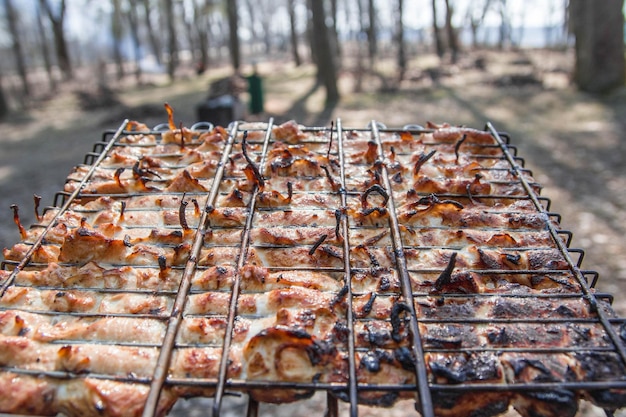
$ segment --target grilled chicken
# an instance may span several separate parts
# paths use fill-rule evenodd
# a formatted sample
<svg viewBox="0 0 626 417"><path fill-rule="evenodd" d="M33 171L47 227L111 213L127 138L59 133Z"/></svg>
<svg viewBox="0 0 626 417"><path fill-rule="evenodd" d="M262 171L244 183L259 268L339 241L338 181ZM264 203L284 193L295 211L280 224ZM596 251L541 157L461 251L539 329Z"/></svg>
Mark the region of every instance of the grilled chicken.
<svg viewBox="0 0 626 417"><path fill-rule="evenodd" d="M550 233L559 224L528 197L523 178L536 193L540 188L527 170L514 170L489 132L429 124L428 132L381 132L378 139L369 131L346 131L341 139L328 129L306 130L292 121L265 131L264 126L248 125L235 135L219 127L209 132L195 132L170 122L170 130L157 135L136 121L97 167L80 165L68 177L64 191L78 193L67 210L47 209L20 242L3 251L7 267L0 271L0 412L47 415L90 416L141 415L169 323L178 325L156 414L165 415L179 397L214 396L222 361L226 360L226 379L261 402L284 403L312 396L316 383L337 384L332 394L347 402L350 371L355 371L358 403L389 408L402 399L419 399L415 389L419 371L425 371L437 417L496 416L513 406L522 417L574 416L581 397L610 410L626 406L626 390L619 388L570 389L568 383L622 382L625 369L597 312L615 317L607 302L583 298L577 275ZM184 277L190 281L184 307L174 303ZM421 340L423 368L418 368L415 340ZM405 298L404 279L413 295L413 306ZM29 255L29 264L13 272L13 268ZM355 345L354 358L348 353L351 337Z"/></svg>

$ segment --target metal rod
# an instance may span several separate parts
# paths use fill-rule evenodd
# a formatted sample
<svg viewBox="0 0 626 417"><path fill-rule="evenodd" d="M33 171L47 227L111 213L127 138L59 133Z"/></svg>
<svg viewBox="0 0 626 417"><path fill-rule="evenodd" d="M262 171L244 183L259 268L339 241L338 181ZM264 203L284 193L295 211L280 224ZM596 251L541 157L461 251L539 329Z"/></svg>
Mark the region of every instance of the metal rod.
<svg viewBox="0 0 626 417"><path fill-rule="evenodd" d="M0 299L3 297L7 290L13 283L17 275L24 267L28 265L35 251L41 247L47 233L55 226L56 220L60 217L61 213L65 212L95 171L97 166L107 157L109 152L123 132L124 128L128 123L127 118L120 126L112 138L106 146L103 152L95 162L85 176L76 189L65 202L63 206L50 221L48 225L28 251L24 257L11 273L7 280L0 286Z"/></svg>
<svg viewBox="0 0 626 417"><path fill-rule="evenodd" d="M230 301L230 305L220 361L218 379L212 411L212 415L215 417L219 416L222 401L225 389L227 374L227 367L229 360L228 356L231 344L238 299L240 290L240 286L241 276L240 272L245 263L250 239L250 233L254 216L257 196L259 192L259 185L255 184L249 204L245 227L242 234L240 249L237 264L237 273L235 274ZM271 135L273 122L273 117L268 122L260 163L262 173L265 164L265 160Z"/></svg>
<svg viewBox="0 0 626 417"><path fill-rule="evenodd" d="M572 259L566 246L559 237L557 229L551 222L547 222L547 226L557 247L565 259L572 273L580 285L584 297L588 302L592 311L595 311L599 319L612 342L624 365L626 365L626 348L611 325L603 309L597 307L597 300L589 287L585 278L577 265ZM524 188L533 202L537 210L544 213L543 208L536 194L530 186L525 178L519 173L519 169L507 147L497 131L489 121L487 127L493 136L500 145L505 156L511 164L514 171L516 171Z"/></svg>
<svg viewBox="0 0 626 417"><path fill-rule="evenodd" d="M246 417L257 417L258 415L259 409L259 405L258 401L254 400L253 398L249 398L248 401L248 405L246 415Z"/></svg>
<svg viewBox="0 0 626 417"><path fill-rule="evenodd" d="M339 415L337 398L330 393L330 391L327 391L326 396L327 407L324 416L327 417L338 417Z"/></svg>
<svg viewBox="0 0 626 417"><path fill-rule="evenodd" d="M394 201L394 195L384 157L383 149L377 122L372 120L371 125L373 138L376 142L378 150L378 158L382 163L381 165L383 185L390 197L387 206L389 215L391 234L396 262L396 266L400 279L403 298L405 299L410 317L409 323L412 336L413 351L415 355L415 364L416 382L418 389L419 401L422 417L434 417L434 409L429 384L422 343L418 325L418 321L415 310L413 294L401 237L401 234Z"/></svg>
<svg viewBox="0 0 626 417"><path fill-rule="evenodd" d="M354 315L353 310L353 306L352 275L350 261L350 249L348 216L344 215L341 219L341 223L343 239L344 279L347 290L348 307L346 312L349 332L348 342L349 364L349 379L348 384L350 404L350 415L354 417L358 416L358 402L355 349ZM338 152L340 163L340 173L341 187L339 191L341 200L341 205L342 209L347 207L345 172L345 158L343 144L344 138L341 120L337 119L336 125L337 129L337 136ZM335 412L336 410L336 399L335 401Z"/></svg>
<svg viewBox="0 0 626 417"><path fill-rule="evenodd" d="M157 410L159 398L166 378L178 330L181 323L185 304L187 300L187 295L191 286L191 281L197 266L198 256L202 247L209 218L208 215L212 209L219 191L219 188L228 158L231 152L238 126L235 124L226 144L217 170L215 174L212 187L199 223L199 227L195 235L189 258L187 261L172 310L157 362L143 412L143 417L153 416Z"/></svg>

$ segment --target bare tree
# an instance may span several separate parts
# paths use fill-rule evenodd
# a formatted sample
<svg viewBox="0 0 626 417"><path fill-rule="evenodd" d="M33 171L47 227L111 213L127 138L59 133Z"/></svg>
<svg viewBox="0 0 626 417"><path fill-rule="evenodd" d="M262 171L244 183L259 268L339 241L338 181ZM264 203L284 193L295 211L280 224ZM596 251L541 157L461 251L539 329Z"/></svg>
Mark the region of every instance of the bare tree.
<svg viewBox="0 0 626 417"><path fill-rule="evenodd" d="M290 36L292 55L296 66L300 66L302 64L300 55L298 51L298 38L296 26L295 0L287 0L287 5L290 23Z"/></svg>
<svg viewBox="0 0 626 417"><path fill-rule="evenodd" d="M333 47L333 49L339 60L341 56L341 46L339 38L338 27L338 0L330 0L331 7L332 29L331 34L332 32L331 44Z"/></svg>
<svg viewBox="0 0 626 417"><path fill-rule="evenodd" d="M193 27L194 19L193 15L188 17L188 11L186 6L184 2L180 2L180 10L182 23L184 27L188 45L191 55L191 59L194 64L198 62L197 56L196 37L194 33Z"/></svg>
<svg viewBox="0 0 626 417"><path fill-rule="evenodd" d="M197 67L197 71L199 74L203 73L208 66L209 62L209 20L208 16L212 5L212 0L194 0L193 4L194 10L194 26L197 33L198 42L198 46L200 54L200 60Z"/></svg>
<svg viewBox="0 0 626 417"><path fill-rule="evenodd" d="M135 64L135 76L137 84L141 83L142 72L141 63L141 42L138 29L139 27L139 22L137 8L137 0L129 0L129 7L127 15L133 44Z"/></svg>
<svg viewBox="0 0 626 417"><path fill-rule="evenodd" d="M433 31L433 35L435 43L436 52L439 58L443 57L445 51L437 19L438 19L437 12L437 0L432 0L431 4L432 6L432 11L433 19L432 23Z"/></svg>
<svg viewBox="0 0 626 417"><path fill-rule="evenodd" d="M449 0L445 0L446 12L446 19L445 24L447 37L448 41L448 45L451 51L451 59L452 63L456 63L457 61L459 49L458 44L457 34L455 28L453 27L452 20L454 9Z"/></svg>
<svg viewBox="0 0 626 417"><path fill-rule="evenodd" d="M257 8L259 4L259 0L245 0L245 4L250 20L250 24L249 22L248 28L251 32L252 36L252 43L256 45L259 41L260 37L257 25L256 24Z"/></svg>
<svg viewBox="0 0 626 417"><path fill-rule="evenodd" d="M326 89L326 104L336 103L339 99L339 92L337 84L337 73L335 59L331 49L331 44L329 30L326 23L326 13L323 1L313 0L309 2L311 8L314 38L314 46L318 60L317 64L318 80L320 80Z"/></svg>
<svg viewBox="0 0 626 417"><path fill-rule="evenodd" d="M374 63L377 53L377 36L378 38L376 23L376 13L377 13L374 0L368 0L368 10L369 24L367 29L368 47L369 45L368 53L369 51L370 68L373 67Z"/></svg>
<svg viewBox="0 0 626 417"><path fill-rule="evenodd" d="M65 80L72 79L73 73L69 51L66 40L64 28L66 11L66 4L65 0L60 0L56 15L47 0L40 0L40 5L46 12L52 27L54 38L58 64Z"/></svg>
<svg viewBox="0 0 626 417"><path fill-rule="evenodd" d="M44 24L44 19L43 17L41 4L37 4L37 23L39 35L39 41L41 46L41 50L45 68L48 78L49 85L51 91L56 91L56 83L52 69L52 63L49 48L48 41Z"/></svg>
<svg viewBox="0 0 626 417"><path fill-rule="evenodd" d="M4 89L2 85L2 74L0 74L0 119L4 118L8 113L9 111L9 107L5 97Z"/></svg>
<svg viewBox="0 0 626 417"><path fill-rule="evenodd" d="M152 21L152 11L153 9L151 0L142 0L143 9L144 13L144 19L149 38L152 51L156 61L160 65L162 65L162 52L159 38L156 34Z"/></svg>
<svg viewBox="0 0 626 417"><path fill-rule="evenodd" d="M477 36L479 28L483 25L486 16L492 4L492 0L483 0L482 3L475 2L471 2L468 7L466 15L466 18L469 23L471 33L472 43L472 47L475 48L478 46L478 41Z"/></svg>
<svg viewBox="0 0 626 417"><path fill-rule="evenodd" d="M405 47L404 34L404 26L403 22L404 12L404 0L397 0L396 9L396 43L398 46L397 56L398 76L398 81L403 81L406 70L407 63Z"/></svg>
<svg viewBox="0 0 626 417"><path fill-rule="evenodd" d="M507 0L499 0L500 25L499 34L498 48L503 49L506 43L510 41L511 32L510 30L511 26L509 13L507 5Z"/></svg>
<svg viewBox="0 0 626 417"><path fill-rule="evenodd" d="M18 74L21 80L23 93L26 97L30 95L30 89L22 46L21 39L18 28L18 17L12 2L12 0L4 0L7 24L11 38L13 54L15 59Z"/></svg>
<svg viewBox="0 0 626 417"><path fill-rule="evenodd" d="M123 59L121 50L121 46L123 34L123 24L121 0L112 0L113 12L111 18L111 32L113 40L113 55L116 66L117 79L120 80L125 76Z"/></svg>
<svg viewBox="0 0 626 417"><path fill-rule="evenodd" d="M272 27L274 12L276 9L275 5L272 0L263 0L261 1L257 0L256 7L255 19L253 20L258 20L261 24L263 31L262 36L263 34L264 51L267 55L271 54L272 44L271 39L272 31Z"/></svg>
<svg viewBox="0 0 626 417"><path fill-rule="evenodd" d="M238 19L237 0L226 0L229 29L229 43L232 65L235 72L239 71L241 62L240 49L240 43L238 33Z"/></svg>
<svg viewBox="0 0 626 417"><path fill-rule="evenodd" d="M168 61L167 70L170 80L174 80L175 76L175 72L178 65L178 59L177 34L175 28L175 16L173 0L165 0L165 16L167 28L168 44L168 53L169 57Z"/></svg>
<svg viewBox="0 0 626 417"><path fill-rule="evenodd" d="M600 2L592 2L585 0L570 0L570 20L576 40L575 50L576 54L574 73L574 79L580 90L597 93L605 92L625 84L624 34L624 16L622 12L625 0L604 0Z"/></svg>

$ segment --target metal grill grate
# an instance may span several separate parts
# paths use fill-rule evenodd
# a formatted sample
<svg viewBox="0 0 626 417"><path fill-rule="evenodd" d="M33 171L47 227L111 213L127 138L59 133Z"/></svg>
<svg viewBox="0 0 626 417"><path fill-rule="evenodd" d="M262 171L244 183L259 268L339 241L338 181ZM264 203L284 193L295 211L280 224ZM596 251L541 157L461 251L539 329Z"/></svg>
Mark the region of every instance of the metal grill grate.
<svg viewBox="0 0 626 417"><path fill-rule="evenodd" d="M344 129L340 120L329 127L303 127L304 138L288 146L305 147L325 166L315 165L319 175L282 176L271 164L270 153L282 146L273 134L273 120L263 124L232 123L221 145L211 144L220 158L198 184L186 191L168 191L169 179L160 177L158 168L144 168L136 162L156 157L166 161L168 170L181 178L192 163L207 161L195 154L204 144L198 137L163 140L166 129L158 128L148 133L125 129L131 125L126 120L117 131L107 133L68 181L66 188L22 242L21 259L10 255L2 264L3 280L0 289L0 313L34 314L64 321L116 318L151 324L160 332L150 340L109 340L95 336L59 337L48 343L66 349L88 345L136 348L155 357L150 372L105 373L73 366L47 369L1 362L0 373L29 376L61 382L87 378L141 384L147 389L143 416L158 415L165 391L181 390L187 394L214 396L213 416L220 415L223 396L229 392L252 392L247 415L257 415L258 406L254 393L265 389L303 394L326 390L329 415L338 415L337 398L350 402L350 415L357 416L359 402L393 403L398 396L414 396L417 410L424 416L434 416L443 402L467 401L465 394L480 393L505 407L518 398L537 398L545 403L555 399L546 394L585 395L608 409L626 405L626 353L623 337L626 321L615 317L610 309L611 295L592 292L598 278L595 272L580 270L584 252L570 247L573 233L559 229L560 216L550 213L550 200L539 197L539 189L507 135L488 124L484 130L492 137L492 143L464 143L465 135L449 142L422 141L435 131L415 126L392 130L374 121L365 129ZM323 273L335 279L341 289L331 293L334 304L345 300L344 337L337 337L333 347L345 361L341 377L316 376L309 381L240 378L230 368L239 322L263 318L241 309L244 298L256 292L242 288L243 272L257 261L249 257L272 256L272 251L288 258L301 248L324 252L329 260L312 265L264 264L269 273L296 272ZM108 267L119 271L130 265L152 282L133 281L131 285L75 285L65 282L49 285L25 283L20 274L47 269L52 263L38 260L64 244L54 241L55 229L63 220L76 231L97 220L105 210L93 202L101 201L134 238L149 230L161 230L169 236L133 263L108 263ZM398 180L398 164L425 164L433 151L474 162L475 185L488 184L493 193L474 192L470 183L465 190L407 192ZM538 228L414 223L411 216L444 204L462 208L477 205L483 216L530 215L544 226ZM132 294L153 307L121 312L110 309L43 309L36 303L15 303L15 292L27 288L62 299L73 291L114 302L116 296ZM287 239L270 244L256 239L266 220L301 211L312 213L318 224L302 225L325 239ZM517 240L516 245L474 244L483 267L455 265L456 254L466 255L467 243L437 241L438 233L471 234L472 230ZM367 360L407 363L407 358L383 356L395 346L394 355L408 355L413 377L402 382L367 380ZM215 319L224 330L220 340L185 342L180 325L202 318ZM171 371L175 358L195 349L212 356L211 370L173 375ZM584 378L565 371L560 379L541 360L564 358L591 366L605 362L607 369ZM537 327L578 342L555 347L538 339L534 346L514 338ZM362 343L364 331L379 322L409 341ZM526 268L503 268L489 262L489 249L515 265L521 257L543 251L542 264ZM190 311L191 299L208 295L227 298L227 310L208 313ZM229 272L228 281L217 288L203 288L197 281L213 267ZM479 292L446 281L453 271L479 280L488 291ZM471 376L493 360L509 362L507 375ZM502 276L514 282L547 281L544 289L513 287L511 291L498 290ZM273 181L271 191L289 203L259 204L264 181ZM393 316L383 320L367 314L378 301L390 308ZM388 279L396 283L367 289L357 281L363 277ZM290 199L323 198L318 207L297 208ZM110 179L115 192L104 192L92 187L101 177ZM228 262L213 266L209 257L220 251L231 254ZM404 145L417 142L425 160L420 162L415 151L399 149ZM89 262L59 262L59 268L81 268ZM542 243L536 247L520 243L531 233ZM366 162L353 163L355 149L368 153ZM370 179L364 186L354 172L369 170ZM147 196L160 203L148 208L136 202ZM478 311L498 308L501 316L483 317ZM110 239L131 248L138 246L125 237ZM326 190L307 190L307 183L325 183ZM229 197L241 200L237 207L222 205ZM421 259L445 259L449 266L425 262ZM400 210L401 204L413 204L416 214ZM150 220L131 222L127 220L141 214ZM145 187L123 188L124 180ZM194 130L212 131L212 126L199 125ZM277 222L273 227L289 229L290 225ZM576 315L575 308L583 308L587 315ZM305 186L291 189L298 180ZM226 236L221 243L213 234ZM551 258L556 252L562 264ZM247 182L246 190L237 189Z"/></svg>

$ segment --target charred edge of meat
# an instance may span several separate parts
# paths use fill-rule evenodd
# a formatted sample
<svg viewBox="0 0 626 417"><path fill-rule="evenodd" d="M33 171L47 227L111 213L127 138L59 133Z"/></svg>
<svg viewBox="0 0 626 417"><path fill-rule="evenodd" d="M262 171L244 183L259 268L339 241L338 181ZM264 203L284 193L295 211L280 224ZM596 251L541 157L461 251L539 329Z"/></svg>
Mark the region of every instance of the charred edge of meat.
<svg viewBox="0 0 626 417"><path fill-rule="evenodd" d="M392 145L390 148L390 156L389 158L392 163L395 162L396 156L395 148Z"/></svg>
<svg viewBox="0 0 626 417"><path fill-rule="evenodd" d="M392 181L393 181L398 184L402 183L403 181L402 173L400 172L398 172L392 176Z"/></svg>
<svg viewBox="0 0 626 417"><path fill-rule="evenodd" d="M184 134L184 129L182 121L179 124L179 130L181 138L181 142L180 146L181 150L185 148L185 144L184 139L185 141Z"/></svg>
<svg viewBox="0 0 626 417"><path fill-rule="evenodd" d="M244 131L243 134L241 148L242 146L242 152L246 160L251 168L258 185L261 189L265 186L264 180L257 167L249 156L247 150L247 143L248 131Z"/></svg>
<svg viewBox="0 0 626 417"><path fill-rule="evenodd" d="M371 140L367 143L368 148L366 152L365 157L366 162L370 163L370 164L375 162L378 158L378 147L375 141Z"/></svg>
<svg viewBox="0 0 626 417"><path fill-rule="evenodd" d="M305 350L310 361L313 366L320 365L318 364L323 363L324 359L334 354L336 350L334 344L326 341L314 340L313 339L312 343L306 346ZM307 334L308 338L311 339L313 338Z"/></svg>
<svg viewBox="0 0 626 417"><path fill-rule="evenodd" d="M462 138L456 142L454 150L455 154L455 161L458 165L459 154L459 150L464 141L467 139L467 134L463 134Z"/></svg>
<svg viewBox="0 0 626 417"><path fill-rule="evenodd" d="M287 182L288 197L287 198L285 201L287 203L291 203L293 195L293 186L292 182Z"/></svg>
<svg viewBox="0 0 626 417"><path fill-rule="evenodd" d="M382 206L385 207L387 204L389 199L389 195L382 186L378 184L374 184L365 191L360 197L362 208L367 208L368 204L367 200L369 195L374 192L378 194L383 197L383 202Z"/></svg>
<svg viewBox="0 0 626 417"><path fill-rule="evenodd" d="M376 298L376 293L372 292L370 292L370 296L368 300L363 307L360 313L360 316L364 317L368 315L371 311L373 307L374 302Z"/></svg>
<svg viewBox="0 0 626 417"><path fill-rule="evenodd" d="M399 362L403 369L410 371L415 371L416 367L416 360L414 355L412 351L407 347L401 347L394 350L394 355L395 359Z"/></svg>
<svg viewBox="0 0 626 417"><path fill-rule="evenodd" d="M467 184L466 187L466 192L468 196L469 200L472 204L476 204L477 203L476 200L474 200L471 190L471 184Z"/></svg>
<svg viewBox="0 0 626 417"><path fill-rule="evenodd" d="M189 228L186 218L186 208L188 204L188 202L184 200L185 196L184 193L180 203L179 210L179 221L181 226L184 230L188 230Z"/></svg>
<svg viewBox="0 0 626 417"><path fill-rule="evenodd" d="M341 209L336 209L334 213L336 221L335 234L337 240L341 240L340 229L341 220L343 215L343 210Z"/></svg>
<svg viewBox="0 0 626 417"><path fill-rule="evenodd" d="M200 216L200 207L198 202L197 199L194 198L191 200L194 206L194 212L196 216Z"/></svg>
<svg viewBox="0 0 626 417"><path fill-rule="evenodd" d="M342 254L328 245L325 245L320 248L321 251L326 254L332 257L342 260L343 258Z"/></svg>
<svg viewBox="0 0 626 417"><path fill-rule="evenodd" d="M292 154L289 149L282 149L280 157L274 161L270 165L271 169L274 173L278 169L283 168L287 168L293 164L294 159Z"/></svg>
<svg viewBox="0 0 626 417"><path fill-rule="evenodd" d="M334 298L331 301L329 306L332 310L332 308L343 300L347 294L349 289L348 285L344 285Z"/></svg>
<svg viewBox="0 0 626 417"><path fill-rule="evenodd" d="M340 343L347 343L350 333L349 327L347 325L344 321L339 320L334 324L332 332L332 337L333 341Z"/></svg>
<svg viewBox="0 0 626 417"><path fill-rule="evenodd" d="M39 222L43 219L42 218L39 213L39 208L42 197L36 194L33 195L34 201L34 210L35 216L38 222Z"/></svg>
<svg viewBox="0 0 626 417"><path fill-rule="evenodd" d="M451 204L460 209L464 208L463 204L455 200L445 199L447 200L440 200L436 194L430 194L429 196L423 197L419 199L416 203L412 204L412 206L425 205L433 207L437 204Z"/></svg>
<svg viewBox="0 0 626 417"><path fill-rule="evenodd" d="M401 329L403 320L401 317L402 312L412 313L409 306L403 302L398 302L393 305L390 315L390 320L392 327L391 338L396 342L401 342L403 338L403 334L401 334Z"/></svg>
<svg viewBox="0 0 626 417"><path fill-rule="evenodd" d="M436 152L436 150L432 150L430 153L426 154L425 153L421 153L414 167L413 172L413 176L416 177L421 169L421 168L429 159L433 157Z"/></svg>
<svg viewBox="0 0 626 417"><path fill-rule="evenodd" d="M156 177L160 179L162 179L162 178L158 173L154 171L149 169L145 169L141 168L141 163L142 162L138 161L132 166L133 177L138 180L142 180L140 179L147 180L146 175L148 174Z"/></svg>
<svg viewBox="0 0 626 417"><path fill-rule="evenodd" d="M360 212L364 217L366 217L372 214L372 213L377 212L382 216L385 216L383 215L387 214L387 210L383 207L372 207L374 208L369 208L365 209Z"/></svg>
<svg viewBox="0 0 626 417"><path fill-rule="evenodd" d="M167 264L167 258L163 255L159 255L158 259L158 263L160 271L160 275L159 273L160 278L164 278L168 269Z"/></svg>
<svg viewBox="0 0 626 417"><path fill-rule="evenodd" d="M175 130L176 126L174 120L173 109L168 103L164 103L164 106L166 110L168 117L168 125L170 129L171 130Z"/></svg>
<svg viewBox="0 0 626 417"><path fill-rule="evenodd" d="M327 234L322 234L319 239L315 242L311 248L308 253L311 257L312 256L320 245L325 241L328 236Z"/></svg>
<svg viewBox="0 0 626 417"><path fill-rule="evenodd" d="M19 209L18 205L14 204L13 203L10 207L13 211L13 218L14 222L17 226L21 237L22 239L26 239L27 235L26 231L21 222L19 215Z"/></svg>
<svg viewBox="0 0 626 417"><path fill-rule="evenodd" d="M126 234L123 239L123 244L127 247L132 247L130 235Z"/></svg>
<svg viewBox="0 0 626 417"><path fill-rule="evenodd" d="M360 363L360 367L363 368L372 373L376 373L380 371L381 362L392 363L393 361L393 357L391 353L387 351L380 349L375 349L369 351L361 357Z"/></svg>
<svg viewBox="0 0 626 417"><path fill-rule="evenodd" d="M125 167L121 167L117 169L116 170L114 173L114 178L116 182L120 188L123 188L120 177L123 172L125 171Z"/></svg>
<svg viewBox="0 0 626 417"><path fill-rule="evenodd" d="M86 217L82 217L80 221L80 226L78 231L79 235L84 236L89 236L90 232L86 229L87 223L87 219Z"/></svg>
<svg viewBox="0 0 626 417"><path fill-rule="evenodd" d="M513 368L514 373L516 377L520 375L526 368L531 367L542 373L534 378L534 382L556 382L555 378L550 371L541 361L533 359L521 358L519 359L513 360L510 362Z"/></svg>
<svg viewBox="0 0 626 417"><path fill-rule="evenodd" d="M330 127L330 131L329 144L326 156L327 159L330 160L330 155L333 141L334 125L334 121L331 121Z"/></svg>
<svg viewBox="0 0 626 417"><path fill-rule="evenodd" d="M120 204L120 214L118 220L119 222L123 221L126 208L126 201L121 201Z"/></svg>
<svg viewBox="0 0 626 417"><path fill-rule="evenodd" d="M355 250L356 249L364 250L368 256L372 265L373 269L376 269L380 267L380 264L374 254L370 251L368 247L363 244L359 244L361 245L356 246Z"/></svg>
<svg viewBox="0 0 626 417"><path fill-rule="evenodd" d="M455 266L456 262L457 252L453 252L451 255L447 265L443 272L439 276L435 282L434 286L437 291L441 291L446 284L450 283L452 272Z"/></svg>
<svg viewBox="0 0 626 417"><path fill-rule="evenodd" d="M326 176L328 180L333 191L337 191L339 187L339 186L332 176L328 167L324 165L321 165L320 168L322 168L326 174Z"/></svg>
<svg viewBox="0 0 626 417"><path fill-rule="evenodd" d="M367 246L366 247L375 245L376 244L383 238L388 235L389 231L385 230L379 234L369 238L363 244L363 246Z"/></svg>

